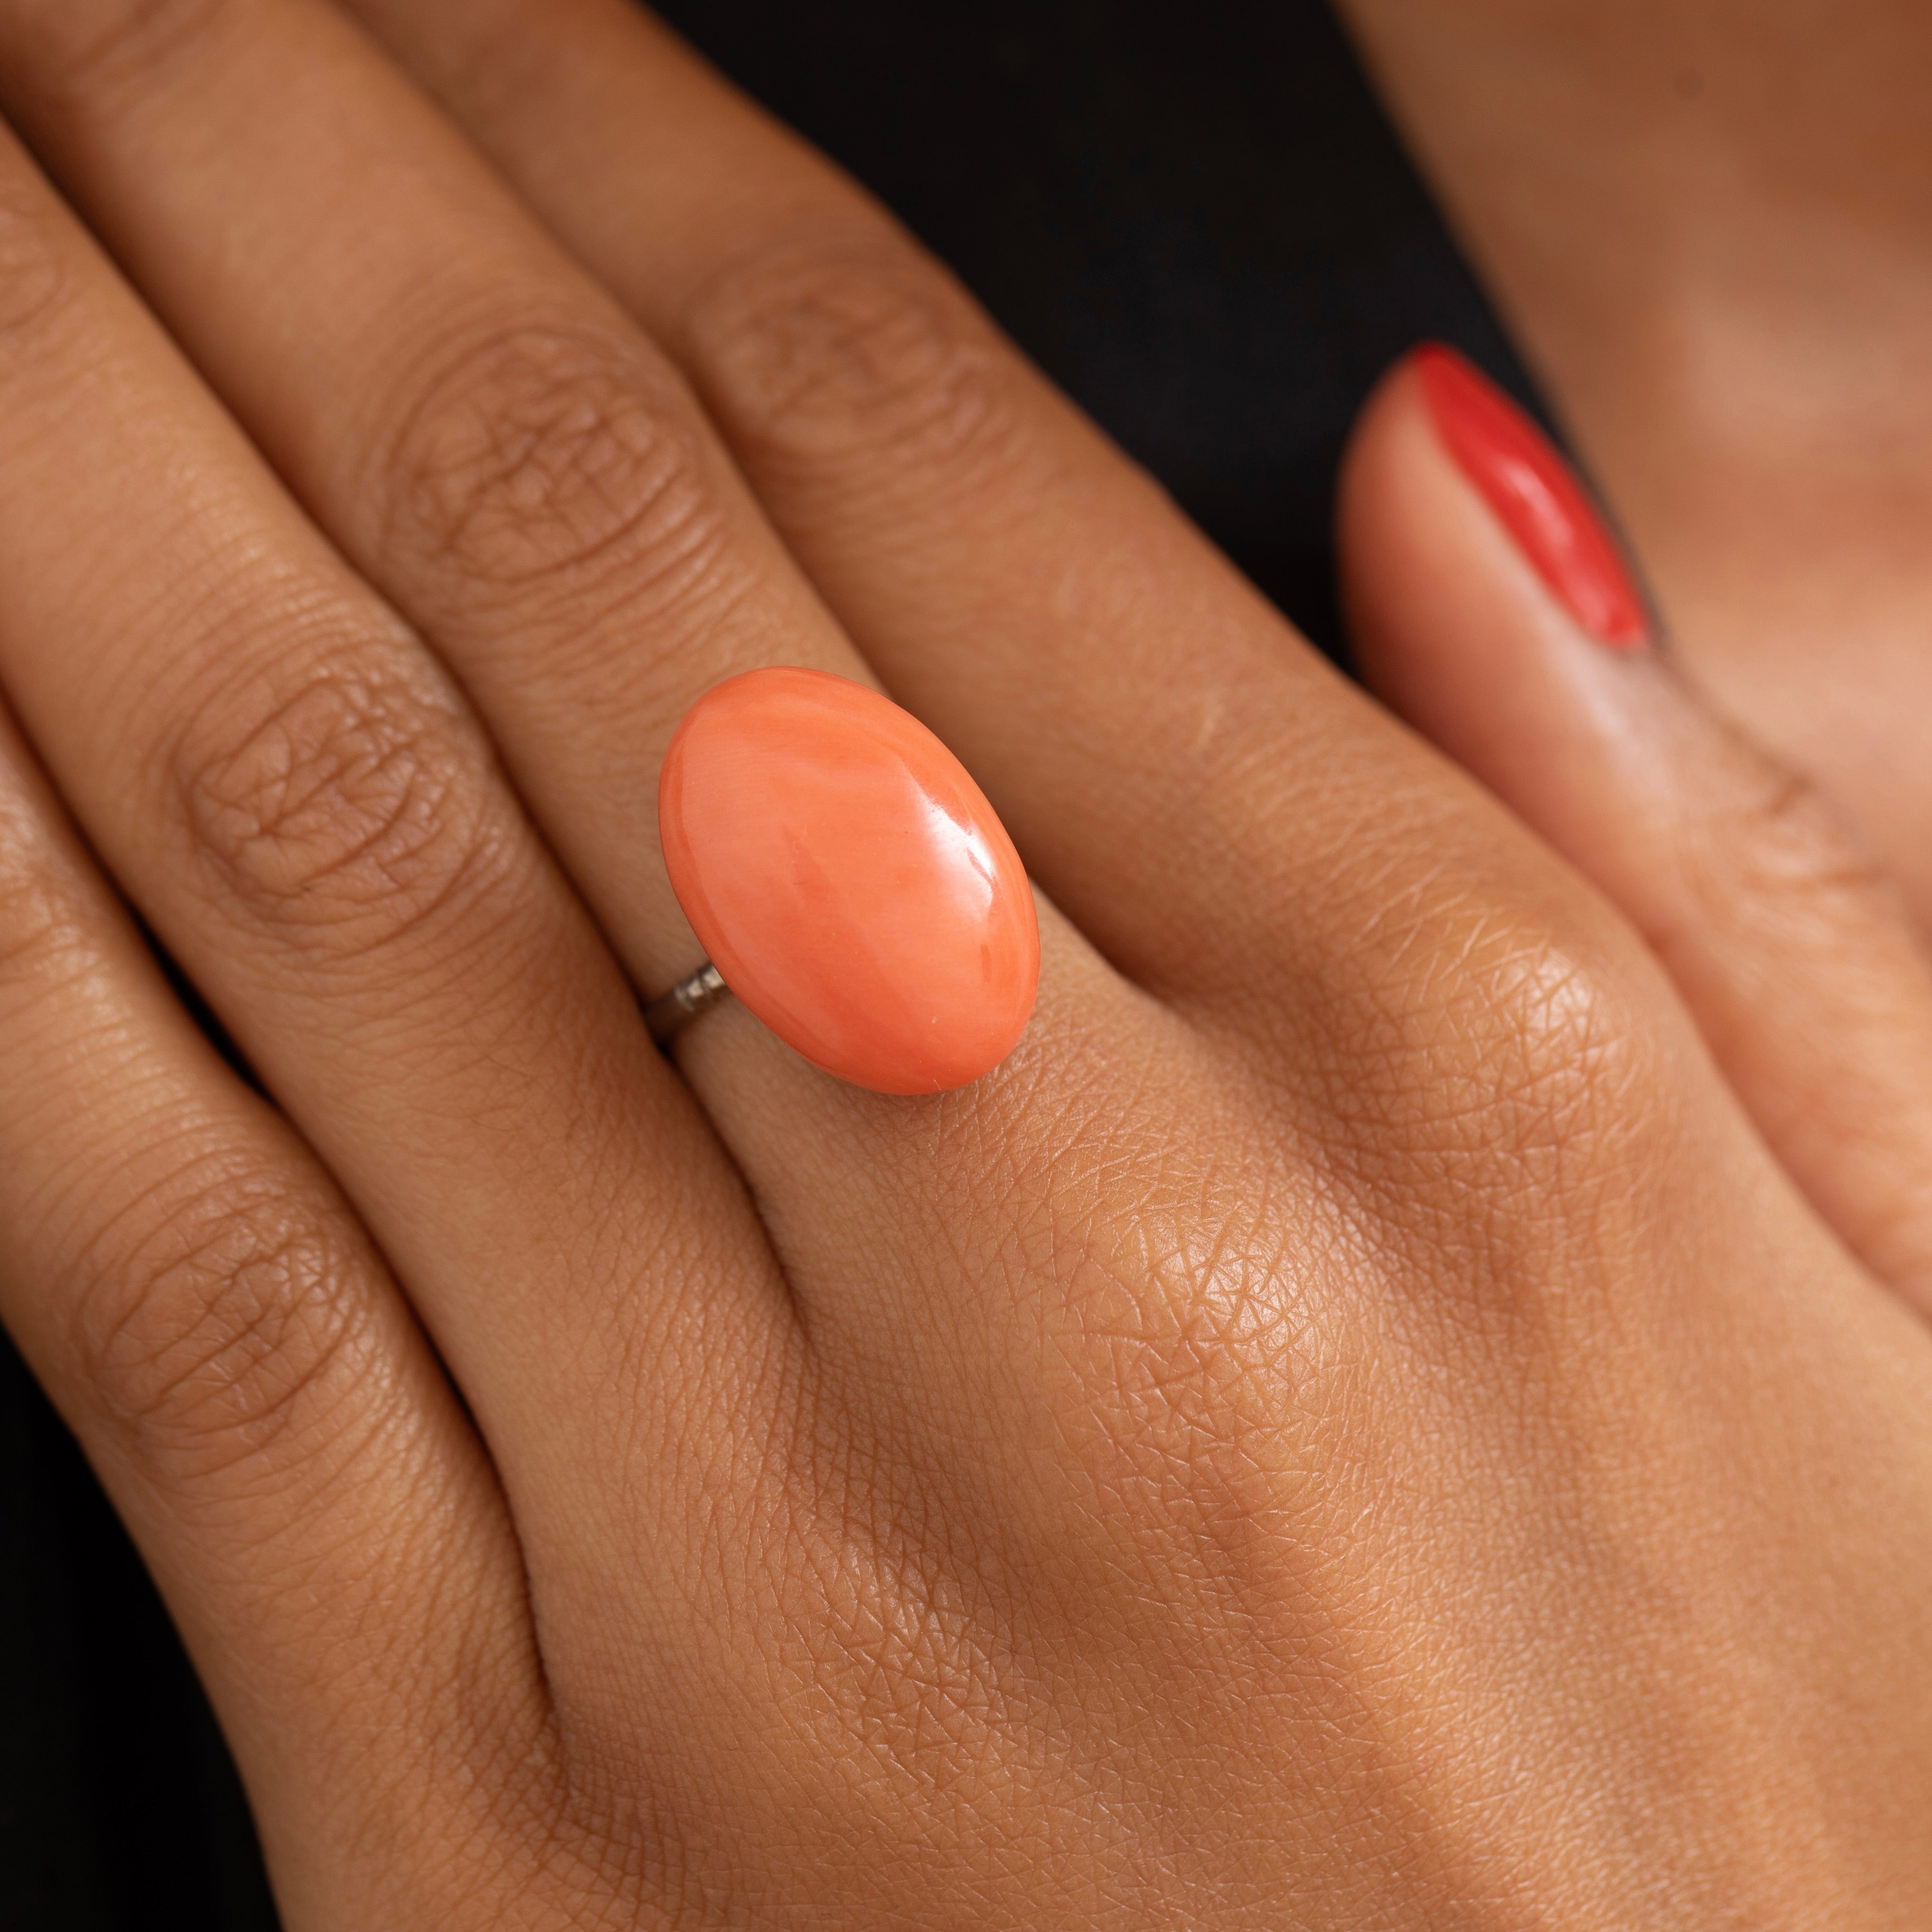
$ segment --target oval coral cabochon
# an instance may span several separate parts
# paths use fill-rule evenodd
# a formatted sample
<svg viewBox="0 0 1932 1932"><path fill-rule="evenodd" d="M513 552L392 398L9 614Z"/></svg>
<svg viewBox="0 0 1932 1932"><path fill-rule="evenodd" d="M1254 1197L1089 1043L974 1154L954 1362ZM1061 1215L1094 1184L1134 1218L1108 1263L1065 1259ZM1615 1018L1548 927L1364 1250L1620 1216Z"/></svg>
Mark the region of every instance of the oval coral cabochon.
<svg viewBox="0 0 1932 1932"><path fill-rule="evenodd" d="M659 829L670 884L699 940L735 994L773 1032L829 1073L875 1091L904 1094L940 1091L974 1081L1005 1059L1026 1027L1036 994L1040 948L1034 902L1022 863L992 808L954 755L911 715L862 685L822 671L782 667L746 672L714 688L692 706L674 735L659 778Z"/></svg>

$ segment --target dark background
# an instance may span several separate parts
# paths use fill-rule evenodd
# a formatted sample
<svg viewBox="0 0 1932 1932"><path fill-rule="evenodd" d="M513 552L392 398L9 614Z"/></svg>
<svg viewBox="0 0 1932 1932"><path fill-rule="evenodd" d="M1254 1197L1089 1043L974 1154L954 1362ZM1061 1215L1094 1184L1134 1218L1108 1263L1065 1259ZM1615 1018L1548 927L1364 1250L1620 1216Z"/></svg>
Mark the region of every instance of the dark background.
<svg viewBox="0 0 1932 1932"><path fill-rule="evenodd" d="M1418 338L1454 340L1526 400L1532 399L1506 341L1324 8L1314 0L1183 6L1134 0L996 0L968 9L914 0L672 0L658 9L737 80L863 179L961 273L1024 347L1167 487L1256 581L1326 649L1340 646L1329 548L1332 478L1350 420L1378 374ZM0 1346L0 1932L266 1932L275 1922L243 1798L206 1703L145 1574L77 1451L11 1352Z"/></svg>

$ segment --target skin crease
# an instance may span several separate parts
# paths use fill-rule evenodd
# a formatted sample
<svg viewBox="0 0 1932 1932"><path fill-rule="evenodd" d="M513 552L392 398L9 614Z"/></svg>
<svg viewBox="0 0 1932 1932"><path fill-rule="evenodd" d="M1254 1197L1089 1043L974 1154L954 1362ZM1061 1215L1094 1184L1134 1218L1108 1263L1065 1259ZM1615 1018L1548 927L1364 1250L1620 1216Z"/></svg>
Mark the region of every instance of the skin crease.
<svg viewBox="0 0 1932 1932"><path fill-rule="evenodd" d="M63 191L0 144L0 223L15 300L0 322L0 677L20 730L0 722L0 1311L84 1441L170 1598L242 1765L290 1932L1071 1928L1072 1932L1489 1932L1641 1926L1904 1932L1931 1921L1932 1332L1923 1321L1932 998L1896 908L1834 822L1649 655L1613 659L1574 632L1443 454L1402 375L1376 399L1351 454L1341 539L1366 667L1407 724L1335 677L881 218L616 0L362 0L366 39L313 0L0 0L0 106ZM758 662L870 673L951 745L1011 827L1042 892L1040 1004L1012 1058L968 1090L895 1100L832 1082L728 1006L658 1059L634 1004L692 962L640 800L697 693ZM275 1104L234 1079L168 996L104 868L208 994ZM1840 1071L1895 1162L1881 1181L1804 1131Z"/></svg>
<svg viewBox="0 0 1932 1932"><path fill-rule="evenodd" d="M1932 928L1932 772L1922 724L1932 704L1932 194L1923 165L1924 104L1932 80L1932 11L1907 0L1342 0L1349 20L1426 168L1631 537L1685 660L1733 717L1820 782L1847 808Z"/></svg>

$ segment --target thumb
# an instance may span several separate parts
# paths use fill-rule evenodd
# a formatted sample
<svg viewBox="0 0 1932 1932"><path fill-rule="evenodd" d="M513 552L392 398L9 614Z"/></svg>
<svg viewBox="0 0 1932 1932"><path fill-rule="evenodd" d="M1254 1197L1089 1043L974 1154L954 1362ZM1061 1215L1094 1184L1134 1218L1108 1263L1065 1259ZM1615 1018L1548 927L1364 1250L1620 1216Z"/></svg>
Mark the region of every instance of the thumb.
<svg viewBox="0 0 1932 1932"><path fill-rule="evenodd" d="M1810 787L1720 720L1672 668L1612 538L1581 484L1529 418L1459 356L1432 346L1414 352L1384 381L1358 422L1343 469L1339 530L1344 590L1364 677L1390 706L1488 788L1604 892L1644 935L1675 982L1717 1060L1777 1157L1840 1238L1874 1271L1932 1316L1932 976L1894 893L1862 854L1855 836Z"/></svg>

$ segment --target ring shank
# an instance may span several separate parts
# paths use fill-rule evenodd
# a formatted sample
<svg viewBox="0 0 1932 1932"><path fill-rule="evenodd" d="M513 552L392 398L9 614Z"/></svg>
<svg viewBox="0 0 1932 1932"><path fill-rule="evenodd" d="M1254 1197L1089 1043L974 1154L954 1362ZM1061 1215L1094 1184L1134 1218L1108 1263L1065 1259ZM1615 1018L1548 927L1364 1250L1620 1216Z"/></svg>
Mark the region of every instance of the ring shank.
<svg viewBox="0 0 1932 1932"><path fill-rule="evenodd" d="M686 1026L729 994L729 989L717 968L709 962L645 1007L644 1017L653 1041L662 1048Z"/></svg>

